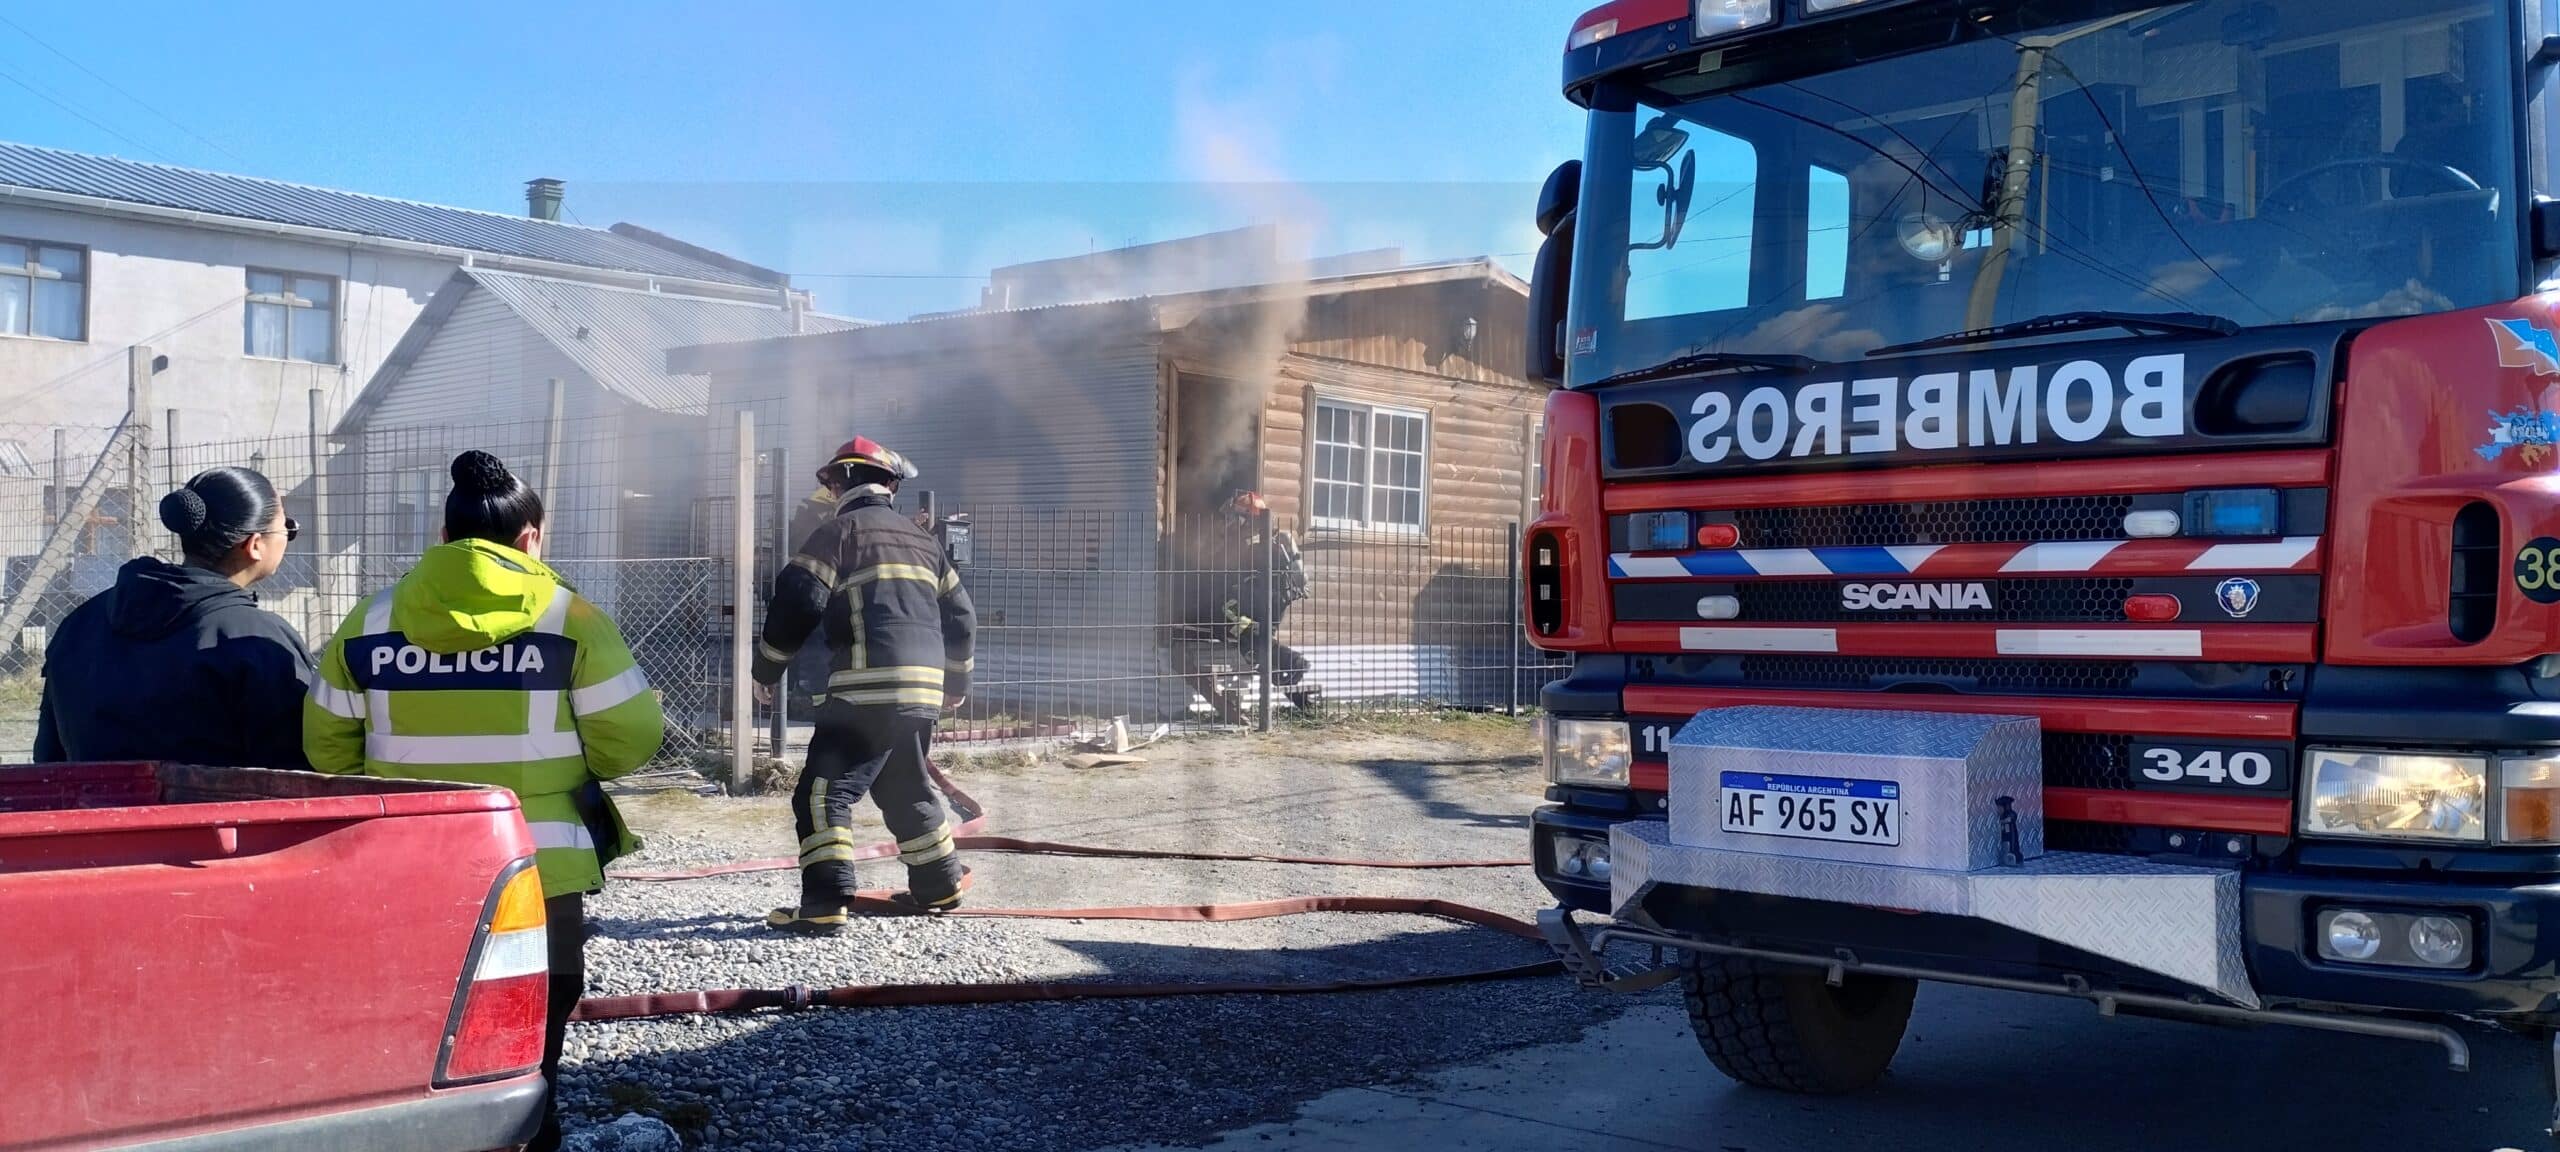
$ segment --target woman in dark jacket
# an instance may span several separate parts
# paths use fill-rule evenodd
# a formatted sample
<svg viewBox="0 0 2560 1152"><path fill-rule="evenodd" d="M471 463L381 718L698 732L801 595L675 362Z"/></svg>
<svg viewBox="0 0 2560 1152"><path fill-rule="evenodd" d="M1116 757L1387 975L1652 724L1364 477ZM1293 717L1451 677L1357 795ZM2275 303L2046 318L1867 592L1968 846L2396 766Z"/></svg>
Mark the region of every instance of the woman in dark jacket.
<svg viewBox="0 0 2560 1152"><path fill-rule="evenodd" d="M302 701L313 673L312 659L300 636L281 618L260 608L247 588L275 574L299 528L285 516L272 482L255 470L219 467L199 474L160 501L159 518L184 546L184 566L144 556L121 567L115 586L81 604L61 622L47 646L35 761L163 760L217 766L306 768L301 742Z"/></svg>

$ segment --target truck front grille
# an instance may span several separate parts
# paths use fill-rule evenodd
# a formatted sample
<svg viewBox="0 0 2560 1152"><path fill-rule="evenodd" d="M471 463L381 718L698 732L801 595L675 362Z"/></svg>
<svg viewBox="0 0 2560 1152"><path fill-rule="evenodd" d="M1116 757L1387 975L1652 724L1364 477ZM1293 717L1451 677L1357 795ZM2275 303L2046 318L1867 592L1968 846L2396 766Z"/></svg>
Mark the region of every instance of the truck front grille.
<svg viewBox="0 0 2560 1152"><path fill-rule="evenodd" d="M1790 655L1749 655L1740 660L1741 679L1750 684L1777 687L1864 689L1897 683L1934 683L1977 690L2022 693L2047 692L2090 693L2131 688L2140 671L2131 661L1804 656ZM1878 707L1890 706L1888 700L1878 700Z"/></svg>
<svg viewBox="0 0 2560 1152"><path fill-rule="evenodd" d="M2044 828L2044 841L2047 852L2063 851L2114 854L2130 854L2135 833L2134 826L2073 821L2048 820Z"/></svg>
<svg viewBox="0 0 2560 1152"><path fill-rule="evenodd" d="M1892 504L1857 504L1821 507L1746 509L1734 513L1742 547L1755 549L2108 540L2124 539L2123 520L2136 501L2131 495L2044 497Z"/></svg>
<svg viewBox="0 0 2560 1152"><path fill-rule="evenodd" d="M2132 788L2132 737L2123 735L2049 732L2043 735L2044 783L2049 787L2122 790Z"/></svg>

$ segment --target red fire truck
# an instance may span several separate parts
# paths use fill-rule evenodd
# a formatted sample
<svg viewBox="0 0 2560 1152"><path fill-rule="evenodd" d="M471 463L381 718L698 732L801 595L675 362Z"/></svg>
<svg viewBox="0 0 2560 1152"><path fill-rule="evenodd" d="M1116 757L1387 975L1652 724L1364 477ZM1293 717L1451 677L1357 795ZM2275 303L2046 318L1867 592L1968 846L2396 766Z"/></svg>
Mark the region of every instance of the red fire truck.
<svg viewBox="0 0 2560 1152"><path fill-rule="evenodd" d="M1545 414L1543 510L1523 539L1530 638L1575 662L1542 696L1550 793L1533 826L1550 940L1581 979L1617 989L1680 980L1706 1054L1739 1081L1818 1094L1866 1087L1894 1055L1920 980L2079 996L2104 1009L2309 1026L2437 1042L2464 1067L2466 1023L2553 1034L2559 1003L2560 833L2560 327L2555 10L2520 0L2193 0L1617 0L1580 18L1565 45L1564 92L1588 111L1587 146L1541 194L1530 369L1560 385Z"/></svg>

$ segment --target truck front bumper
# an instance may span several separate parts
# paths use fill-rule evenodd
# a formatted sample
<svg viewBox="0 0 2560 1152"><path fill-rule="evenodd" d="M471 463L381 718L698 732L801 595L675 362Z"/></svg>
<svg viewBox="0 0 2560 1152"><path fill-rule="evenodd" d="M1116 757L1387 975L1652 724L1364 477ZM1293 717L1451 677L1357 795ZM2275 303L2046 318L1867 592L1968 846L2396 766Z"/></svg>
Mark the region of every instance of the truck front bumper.
<svg viewBox="0 0 2560 1152"><path fill-rule="evenodd" d="M2120 903L2130 885L2090 903L2104 889L2049 887L2037 899L2082 901L2067 919L2166 916L2183 930L2159 923L2129 934L2139 939L2177 930L2190 938L2163 954L2117 946L2110 935L2052 931L2047 923L2015 916L1984 916L1970 899L1932 899L1899 889L1891 900L1844 900L1838 887L1802 887L1756 878L1736 881L1733 867L1700 867L1696 854L1718 851L1669 845L1662 825L1549 807L1535 813L1537 874L1564 909L1613 917L1626 929L1703 942L1922 969L1953 979L2019 980L2065 990L2073 983L2096 989L2161 995L2191 1002L2207 997L2240 1008L2286 1007L2543 1022L2560 1015L2560 885L2457 884L2266 872L2228 873L2237 897L2226 913L2210 914L2197 891L2135 908ZM2320 911L2337 907L2451 915L2471 925L2475 942L2471 963L2457 970L2355 965L2323 957L2312 934ZM1557 871L1559 842L1612 841L1609 876L1566 876ZM2150 867L2136 858L2114 858L2119 866L2134 874Z"/></svg>

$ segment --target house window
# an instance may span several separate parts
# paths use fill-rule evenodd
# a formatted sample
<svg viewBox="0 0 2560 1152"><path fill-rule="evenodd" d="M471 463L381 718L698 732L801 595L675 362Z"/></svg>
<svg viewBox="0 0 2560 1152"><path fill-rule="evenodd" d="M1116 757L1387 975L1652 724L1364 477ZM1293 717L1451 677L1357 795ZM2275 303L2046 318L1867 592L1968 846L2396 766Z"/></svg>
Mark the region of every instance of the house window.
<svg viewBox="0 0 2560 1152"><path fill-rule="evenodd" d="M1428 432L1426 415L1415 411L1318 401L1315 418L1312 522L1315 527L1420 532L1425 524L1425 484Z"/></svg>
<svg viewBox="0 0 2560 1152"><path fill-rule="evenodd" d="M244 351L249 356L335 364L337 282L334 278L250 269L244 328Z"/></svg>
<svg viewBox="0 0 2560 1152"><path fill-rule="evenodd" d="M87 257L86 249L21 240L0 238L0 334L78 341L85 340Z"/></svg>

